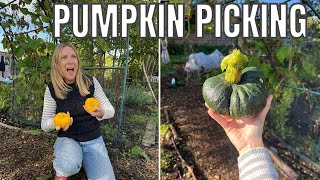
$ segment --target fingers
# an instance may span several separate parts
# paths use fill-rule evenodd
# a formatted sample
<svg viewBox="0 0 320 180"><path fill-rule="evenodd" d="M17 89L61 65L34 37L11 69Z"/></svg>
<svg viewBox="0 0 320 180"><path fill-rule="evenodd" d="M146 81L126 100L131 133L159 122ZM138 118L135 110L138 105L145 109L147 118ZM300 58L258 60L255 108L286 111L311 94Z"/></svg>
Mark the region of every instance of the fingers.
<svg viewBox="0 0 320 180"><path fill-rule="evenodd" d="M262 110L258 116L263 119L265 119L268 112L270 108L273 97L272 95L269 95L267 99L267 101L266 105L263 110Z"/></svg>
<svg viewBox="0 0 320 180"><path fill-rule="evenodd" d="M103 109L102 110L100 106L94 106L96 110L95 112L92 111L88 109L86 109L86 108L83 104L83 108L92 116L95 117L99 117L99 118L103 117L104 112Z"/></svg>
<svg viewBox="0 0 320 180"><path fill-rule="evenodd" d="M83 107L87 113L88 112L92 117L93 115L92 114L93 112L92 111L88 109L83 105Z"/></svg>
<svg viewBox="0 0 320 180"><path fill-rule="evenodd" d="M58 131L62 128L60 126L56 126L56 130Z"/></svg>
<svg viewBox="0 0 320 180"><path fill-rule="evenodd" d="M71 126L73 123L73 117L71 117L70 121L71 119L71 122L69 126Z"/></svg>
<svg viewBox="0 0 320 180"><path fill-rule="evenodd" d="M94 106L97 112L100 111L101 111L101 110L100 106Z"/></svg>
<svg viewBox="0 0 320 180"><path fill-rule="evenodd" d="M88 113L92 115L93 112L92 111L88 109L83 105L83 107Z"/></svg>
<svg viewBox="0 0 320 180"><path fill-rule="evenodd" d="M71 125L66 125L65 129L64 127L63 130L64 131L66 131L69 127Z"/></svg>
<svg viewBox="0 0 320 180"><path fill-rule="evenodd" d="M209 108L208 113L210 116L212 118L224 128L227 126L227 121L222 117L211 109L210 110Z"/></svg>

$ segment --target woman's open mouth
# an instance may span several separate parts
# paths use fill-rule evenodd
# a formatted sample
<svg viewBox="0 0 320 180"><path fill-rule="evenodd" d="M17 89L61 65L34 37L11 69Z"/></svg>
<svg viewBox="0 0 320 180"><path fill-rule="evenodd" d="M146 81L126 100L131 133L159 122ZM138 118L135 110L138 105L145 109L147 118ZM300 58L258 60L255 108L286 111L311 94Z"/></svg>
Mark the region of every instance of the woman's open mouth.
<svg viewBox="0 0 320 180"><path fill-rule="evenodd" d="M75 70L75 68L67 68L67 72L69 75L73 75L73 74Z"/></svg>

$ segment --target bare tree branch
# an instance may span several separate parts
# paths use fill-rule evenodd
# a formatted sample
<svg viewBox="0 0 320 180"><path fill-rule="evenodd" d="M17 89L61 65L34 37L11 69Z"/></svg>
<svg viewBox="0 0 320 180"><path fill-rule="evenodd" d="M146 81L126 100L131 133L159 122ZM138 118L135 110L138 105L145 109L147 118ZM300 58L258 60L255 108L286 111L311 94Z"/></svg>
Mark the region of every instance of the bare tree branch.
<svg viewBox="0 0 320 180"><path fill-rule="evenodd" d="M49 27L50 26L46 26L42 27L39 27L39 28L28 31L23 32L19 33L15 33L12 35L19 35L26 34L40 30L42 30Z"/></svg>
<svg viewBox="0 0 320 180"><path fill-rule="evenodd" d="M0 8L0 10L3 9L11 4L16 1L18 0L14 0L10 2L4 6Z"/></svg>
<svg viewBox="0 0 320 180"><path fill-rule="evenodd" d="M46 8L44 6L40 0L37 0L38 4L39 2L40 7L44 13L48 18L51 18L47 12ZM53 28L53 25L51 21L49 21L51 27Z"/></svg>

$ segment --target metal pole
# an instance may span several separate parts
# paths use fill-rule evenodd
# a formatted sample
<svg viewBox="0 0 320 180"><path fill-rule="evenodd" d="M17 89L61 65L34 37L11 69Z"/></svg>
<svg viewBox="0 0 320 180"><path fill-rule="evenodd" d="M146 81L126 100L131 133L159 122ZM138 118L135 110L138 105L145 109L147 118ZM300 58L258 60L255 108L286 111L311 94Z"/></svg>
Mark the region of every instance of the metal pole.
<svg viewBox="0 0 320 180"><path fill-rule="evenodd" d="M119 137L121 130L121 125L123 117L124 102L125 98L126 86L127 75L128 67L129 49L129 34L127 38L127 42L126 59L126 63L124 71L124 76L122 86L121 100L120 107L120 112L118 124L118 137Z"/></svg>

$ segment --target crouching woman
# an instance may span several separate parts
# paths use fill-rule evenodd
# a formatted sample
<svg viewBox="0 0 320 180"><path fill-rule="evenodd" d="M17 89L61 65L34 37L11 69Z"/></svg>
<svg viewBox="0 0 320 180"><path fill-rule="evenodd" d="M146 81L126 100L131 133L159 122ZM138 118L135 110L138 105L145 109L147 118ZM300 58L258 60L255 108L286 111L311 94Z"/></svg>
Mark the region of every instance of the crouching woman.
<svg viewBox="0 0 320 180"><path fill-rule="evenodd" d="M64 179L79 172L80 168L83 166L88 179L115 179L113 169L100 130L100 120L107 119L114 117L115 110L104 93L100 84L94 77L89 77L82 74L80 59L77 51L73 45L69 43L61 43L56 48L52 57L51 72L51 81L46 88L44 98L44 103L41 124L42 130L46 132L57 130L58 134L54 146L54 157L53 166L56 174L55 179ZM65 127L61 127L54 122L54 116L60 112L67 113L71 118ZM90 110L84 106L86 99L92 97L99 101L99 105L95 106L95 110Z"/></svg>

